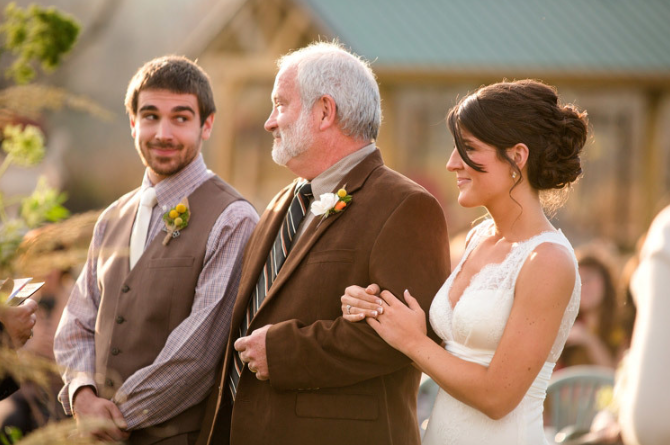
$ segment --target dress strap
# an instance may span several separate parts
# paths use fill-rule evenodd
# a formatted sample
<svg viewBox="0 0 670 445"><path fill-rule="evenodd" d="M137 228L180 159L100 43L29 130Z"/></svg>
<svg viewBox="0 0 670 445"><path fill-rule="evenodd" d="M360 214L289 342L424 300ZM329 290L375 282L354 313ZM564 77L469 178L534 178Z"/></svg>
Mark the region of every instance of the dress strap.
<svg viewBox="0 0 670 445"><path fill-rule="evenodd" d="M566 248L570 251L576 268L577 268L577 262L572 245L570 243L560 230L558 231L544 232L518 244L513 250L508 258L509 262L507 266L511 272L508 277L509 282L505 288L514 289L519 274L529 255L540 245L546 243L551 243L558 244Z"/></svg>
<svg viewBox="0 0 670 445"><path fill-rule="evenodd" d="M493 225L493 219L487 218L475 227L471 229L466 237L466 244L467 242L465 253L468 254L478 245L483 237L489 230Z"/></svg>

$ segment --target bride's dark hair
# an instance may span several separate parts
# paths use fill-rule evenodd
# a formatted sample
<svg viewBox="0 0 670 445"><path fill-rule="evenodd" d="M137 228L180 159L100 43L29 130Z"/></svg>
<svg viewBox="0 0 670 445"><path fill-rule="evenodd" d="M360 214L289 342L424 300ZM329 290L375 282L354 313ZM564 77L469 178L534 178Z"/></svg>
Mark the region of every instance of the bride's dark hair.
<svg viewBox="0 0 670 445"><path fill-rule="evenodd" d="M465 129L479 140L496 148L499 159L507 161L518 176L515 186L523 179L520 169L507 155L506 150L519 143L525 144L530 149L527 163L528 181L533 188L539 191L563 188L578 179L582 172L580 155L586 140L588 123L586 112L580 111L574 106L559 104L556 89L537 80L521 80L510 82L501 82L486 86L465 97L448 112L447 123L454 138L456 147L464 162L477 171L484 172L482 166L473 162L467 154L462 139L461 130Z"/></svg>

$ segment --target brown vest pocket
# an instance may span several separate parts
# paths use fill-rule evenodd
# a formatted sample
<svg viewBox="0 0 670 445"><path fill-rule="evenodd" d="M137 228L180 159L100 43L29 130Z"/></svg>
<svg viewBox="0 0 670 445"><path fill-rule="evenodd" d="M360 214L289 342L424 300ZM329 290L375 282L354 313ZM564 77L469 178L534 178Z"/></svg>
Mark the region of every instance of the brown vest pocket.
<svg viewBox="0 0 670 445"><path fill-rule="evenodd" d="M168 257L166 258L152 258L149 263L149 268L159 268L182 267L192 267L195 261L195 257Z"/></svg>
<svg viewBox="0 0 670 445"><path fill-rule="evenodd" d="M345 419L356 420L376 420L378 417L378 402L376 397L371 395L345 394L298 393L296 401L296 415L299 417Z"/></svg>

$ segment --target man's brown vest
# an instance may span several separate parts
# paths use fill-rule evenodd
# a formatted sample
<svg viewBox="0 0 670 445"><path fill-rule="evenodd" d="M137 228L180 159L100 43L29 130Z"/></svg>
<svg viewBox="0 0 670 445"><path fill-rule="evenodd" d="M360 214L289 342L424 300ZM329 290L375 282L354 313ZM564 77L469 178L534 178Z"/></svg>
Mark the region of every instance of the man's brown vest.
<svg viewBox="0 0 670 445"><path fill-rule="evenodd" d="M111 399L126 379L136 371L153 363L163 348L171 332L190 314L198 278L203 266L207 242L211 229L222 212L229 204L243 198L232 188L216 176L202 183L188 198L190 211L188 226L166 246L162 244L166 232L160 232L149 244L133 269L129 270L129 248L130 236L139 201L137 197L139 189L121 198L114 211L110 211L97 263L97 273L101 299L96 324L95 346L96 354L96 378L100 397ZM149 444L163 438L200 429L204 407L202 402L157 426L133 432L129 443Z"/></svg>

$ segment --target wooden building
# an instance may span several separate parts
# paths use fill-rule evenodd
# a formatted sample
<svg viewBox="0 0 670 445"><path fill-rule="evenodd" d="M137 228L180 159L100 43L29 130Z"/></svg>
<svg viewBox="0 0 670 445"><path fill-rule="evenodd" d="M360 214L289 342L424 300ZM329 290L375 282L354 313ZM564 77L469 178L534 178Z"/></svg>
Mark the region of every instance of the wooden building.
<svg viewBox="0 0 670 445"><path fill-rule="evenodd" d="M318 39L337 40L372 62L382 91L384 121L378 142L387 164L427 187L442 202L453 234L466 228L481 211L459 209L454 176L444 170L453 142L443 122L449 108L462 96L480 85L507 79L538 78L557 86L563 100L588 110L593 132L584 154L584 178L577 184L567 205L556 215L556 224L580 243L596 237L609 238L625 249L632 247L670 191L670 13L670 2L659 0L567 0L563 1L541 0L229 0L218 3L181 49L189 56L197 58L213 79L218 110L214 134L206 153L209 165L249 197L261 211L276 191L292 179L292 174L271 161L271 136L262 129L271 109L270 97L278 56Z"/></svg>

